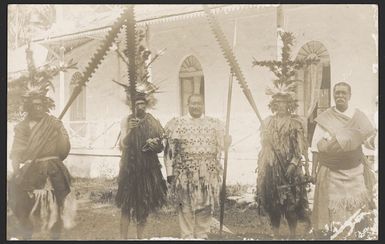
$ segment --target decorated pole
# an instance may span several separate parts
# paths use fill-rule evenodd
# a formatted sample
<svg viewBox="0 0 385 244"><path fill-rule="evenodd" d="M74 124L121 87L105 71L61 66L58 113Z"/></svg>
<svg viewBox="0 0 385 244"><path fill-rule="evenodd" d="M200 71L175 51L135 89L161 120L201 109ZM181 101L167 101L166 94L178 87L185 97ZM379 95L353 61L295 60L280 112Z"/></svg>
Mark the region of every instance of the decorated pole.
<svg viewBox="0 0 385 244"><path fill-rule="evenodd" d="M134 6L130 5L126 14L127 19L126 30L126 40L128 56L128 75L130 87L129 90L131 102L131 109L133 116L137 116L135 114L135 107L136 85L136 62L135 58L136 50L136 38L135 27Z"/></svg>
<svg viewBox="0 0 385 244"><path fill-rule="evenodd" d="M242 72L234 53L223 32L219 24L210 10L207 6L203 5L203 9L208 20L209 25L214 36L218 43L221 49L225 59L230 67L231 74L236 77L241 88L249 103L257 116L262 127L264 127L264 124L250 90L248 87L246 80ZM222 234L224 213L225 192L226 188L226 180L227 168L228 152L229 151L225 150L225 154L224 171L222 188L221 195L220 225L220 234ZM228 134L229 120L230 112L231 90L229 90L229 95L227 111L227 119L226 123L227 136ZM235 36L234 39L235 42Z"/></svg>
<svg viewBox="0 0 385 244"><path fill-rule="evenodd" d="M243 92L252 108L257 116L262 127L263 127L263 120L258 110L250 89L249 89L245 78L241 70L237 60L219 24L210 10L206 5L203 5L203 9L205 13L208 20L209 25L220 47L225 58L231 69L231 71L236 78Z"/></svg>
<svg viewBox="0 0 385 244"><path fill-rule="evenodd" d="M227 174L228 152L228 147L225 147L224 160L224 164L223 179L221 192L220 207L220 236L222 236L223 229L224 215L224 208L226 197L226 182ZM227 106L226 121L225 134L228 139L229 136L230 117L231 111L232 88L233 84L233 74L234 73L230 72L228 90ZM233 45L233 51L235 50L237 31L237 21L236 19L234 24Z"/></svg>
<svg viewBox="0 0 385 244"><path fill-rule="evenodd" d="M130 8L127 8L112 26L107 35L103 43L97 50L86 67L82 75L82 79L79 82L75 87L67 103L64 107L61 113L57 118L61 120L70 107L77 97L81 92L83 88L86 84L91 78L94 73L101 63L114 41L121 29L127 18L130 13Z"/></svg>

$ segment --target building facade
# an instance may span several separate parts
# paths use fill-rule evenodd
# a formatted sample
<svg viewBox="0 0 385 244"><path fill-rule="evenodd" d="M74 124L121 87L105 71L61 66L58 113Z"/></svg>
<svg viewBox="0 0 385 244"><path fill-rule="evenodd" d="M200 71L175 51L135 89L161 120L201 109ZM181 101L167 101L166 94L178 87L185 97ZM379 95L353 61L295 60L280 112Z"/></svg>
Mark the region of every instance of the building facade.
<svg viewBox="0 0 385 244"><path fill-rule="evenodd" d="M316 57L320 59L320 63L303 68L296 76L300 80L298 92L299 108L297 112L306 120L309 140L314 129L313 119L325 109L333 105L332 88L335 83L342 81L348 81L352 87L351 106L359 108L371 118L375 110L375 98L378 94L378 51L377 6L370 5L224 5L215 8L214 12L229 42L234 44L234 51L262 117L269 116L268 104L270 99L265 93L266 86L272 83L273 76L268 69L252 66L252 60L273 60L279 58L280 44L277 32L281 30L293 32L296 38L292 53L292 58ZM149 48L153 53L166 48L165 53L151 65L151 80L160 86L160 92L156 96L158 100L156 108L150 112L164 124L173 117L187 113L187 97L193 93L203 94L205 101L205 114L225 120L230 69L199 5L139 6L137 14L138 26L146 31L146 41ZM121 35L85 88L65 116L64 120L71 133L73 148L69 161L85 166L81 171L84 176L99 175L88 166L90 160L99 165L108 165L108 170L113 176L117 169L119 154L116 143L119 132L120 120L129 113L129 108L125 104L125 92L111 80L127 82L127 67L116 50L124 50L124 39ZM228 182L254 184L256 163L259 150L259 122L236 81L234 79L231 111L230 132L233 138L233 144L230 150ZM77 78L101 43L110 23L106 23L99 28L50 37L36 42L51 51L47 58L68 60L72 59L78 63L79 70L65 73L57 77L55 86L59 88L54 95L58 105L54 114L58 114L69 97Z"/></svg>

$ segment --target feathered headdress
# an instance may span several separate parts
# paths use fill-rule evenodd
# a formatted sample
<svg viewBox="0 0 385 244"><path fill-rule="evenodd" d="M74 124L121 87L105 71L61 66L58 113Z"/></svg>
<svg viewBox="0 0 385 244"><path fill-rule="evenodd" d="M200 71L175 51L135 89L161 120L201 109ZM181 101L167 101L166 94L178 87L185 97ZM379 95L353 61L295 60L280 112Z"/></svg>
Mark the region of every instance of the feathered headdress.
<svg viewBox="0 0 385 244"><path fill-rule="evenodd" d="M34 98L42 99L43 103L48 110L54 109L55 105L54 100L48 96L48 93L51 88L54 92L54 87L52 81L53 77L60 71L65 71L71 68L76 68L76 64L71 61L65 66L57 66L49 64L36 68L33 58L33 52L29 43L26 50L26 57L28 70L18 74L18 76L11 77L8 84L8 118L11 120L17 120L21 119L21 107L24 113L27 111L29 105Z"/></svg>
<svg viewBox="0 0 385 244"><path fill-rule="evenodd" d="M275 86L271 86L266 88L266 95L273 96L271 97L280 96L294 98L295 98L297 85L294 81L293 83L289 84L289 85L281 83L282 84L278 84Z"/></svg>
<svg viewBox="0 0 385 244"><path fill-rule="evenodd" d="M142 81L144 82L137 82L136 87L136 99L143 99L146 101L147 105L148 108L152 108L156 105L157 101L157 100L153 94L158 92L159 88L158 86L152 83L147 81ZM130 88L130 86L119 82L114 80L112 81L116 83L123 87L126 93L126 99L125 101L128 106L131 107Z"/></svg>
<svg viewBox="0 0 385 244"><path fill-rule="evenodd" d="M136 84L136 88L137 96L141 99L145 99L147 103L147 108L154 108L157 102L157 100L154 95L154 94L159 92L159 86L156 84L149 81L150 76L148 68L154 61L164 54L165 48L155 54L150 60L151 51L145 48L144 44L139 44L137 50L137 54L135 55L136 61L136 75L137 79ZM131 108L130 85L119 82L115 80L111 80L123 87L126 93L126 104ZM116 50L125 63L128 64L127 57L127 52L125 51L121 54L119 50ZM138 44L144 39L144 35L140 29L138 35Z"/></svg>
<svg viewBox="0 0 385 244"><path fill-rule="evenodd" d="M42 99L43 103L49 111L55 107L55 103L53 99L46 95L51 87L54 92L54 87L51 81L46 78L42 77L38 77L40 78L36 81L29 81L26 88L24 93L22 96L24 104L24 105L28 105L28 103L31 103L31 100L37 98Z"/></svg>
<svg viewBox="0 0 385 244"><path fill-rule="evenodd" d="M299 80L294 79L297 70L303 67L303 66L319 62L319 60L315 58L313 60L312 58L304 60L291 60L291 49L294 44L295 38L292 32L282 32L280 34L283 45L281 55L281 61L257 61L254 57L253 66L257 66L268 67L273 74L278 78L273 80L273 84L266 88L266 95L272 96L272 100L269 104L270 109L275 113L275 107L274 105L275 101L278 97L283 98L288 102L289 111L293 113L298 106L296 96L297 84Z"/></svg>

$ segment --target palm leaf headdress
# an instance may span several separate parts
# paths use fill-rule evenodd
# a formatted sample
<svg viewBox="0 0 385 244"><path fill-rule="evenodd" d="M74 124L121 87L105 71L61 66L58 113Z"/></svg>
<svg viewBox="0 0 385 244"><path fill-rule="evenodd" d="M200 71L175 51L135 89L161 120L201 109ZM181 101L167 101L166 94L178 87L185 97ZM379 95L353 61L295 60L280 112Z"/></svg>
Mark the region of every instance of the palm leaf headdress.
<svg viewBox="0 0 385 244"><path fill-rule="evenodd" d="M38 98L42 99L48 110L54 109L55 105L54 100L48 96L49 90L55 91L52 81L54 76L61 71L65 71L68 69L76 69L76 64L71 59L66 65L58 66L49 63L37 68L33 58L33 52L29 43L26 49L27 70L16 74L17 75L10 75L8 86L8 117L12 120L20 120L21 109L24 105L30 103L31 99Z"/></svg>
<svg viewBox="0 0 385 244"><path fill-rule="evenodd" d="M273 84L266 88L266 95L272 96L272 100L268 106L272 109L272 105L277 97L282 97L286 98L289 104L290 110L293 111L298 107L296 96L297 84L300 81L295 79L296 72L303 67L310 64L318 63L320 61L316 58L311 58L303 60L291 60L291 49L294 44L295 40L293 33L289 32L281 32L280 35L283 44L282 48L281 57L280 61L275 60L269 61L257 61L254 57L253 66L260 66L269 68L272 73L277 77L273 80Z"/></svg>
<svg viewBox="0 0 385 244"><path fill-rule="evenodd" d="M135 57L136 61L136 75L137 81L135 82L136 86L135 89L138 96L145 99L147 103L147 108L154 108L157 102L155 95L155 93L159 93L159 85L149 81L150 80L149 67L154 61L164 54L165 49L158 51L154 56L150 58L152 52L146 48L143 44L139 44L137 48ZM130 108L131 106L130 85L119 82L115 80L111 80L114 82L123 87L126 93L126 103ZM142 31L139 30L137 34L138 43L141 43L145 37ZM128 53L124 51L123 53L118 53L121 58L126 62L128 62L126 58ZM125 76L121 79L125 80Z"/></svg>

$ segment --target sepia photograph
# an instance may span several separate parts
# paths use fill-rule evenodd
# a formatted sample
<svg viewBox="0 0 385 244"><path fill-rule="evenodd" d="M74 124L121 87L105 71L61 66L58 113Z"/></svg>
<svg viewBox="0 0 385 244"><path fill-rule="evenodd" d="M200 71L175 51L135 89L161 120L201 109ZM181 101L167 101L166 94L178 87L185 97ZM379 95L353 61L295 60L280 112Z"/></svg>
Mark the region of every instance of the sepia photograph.
<svg viewBox="0 0 385 244"><path fill-rule="evenodd" d="M7 119L6 240L66 240L73 241L112 240L215 241L326 240L379 240L378 170L379 32L378 4L339 4L7 4Z"/></svg>

